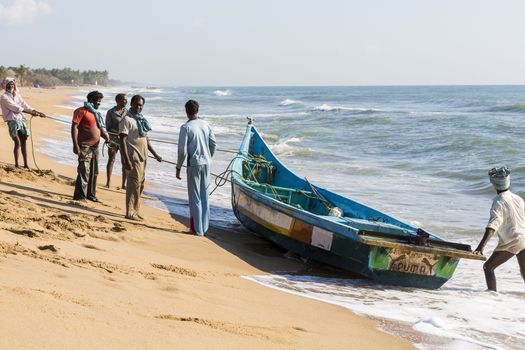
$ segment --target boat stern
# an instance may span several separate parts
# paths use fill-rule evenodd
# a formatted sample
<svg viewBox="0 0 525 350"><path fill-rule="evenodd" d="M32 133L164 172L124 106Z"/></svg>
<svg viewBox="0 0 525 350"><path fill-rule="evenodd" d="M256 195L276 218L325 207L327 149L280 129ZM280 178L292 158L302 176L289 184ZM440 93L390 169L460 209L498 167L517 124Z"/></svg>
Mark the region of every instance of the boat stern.
<svg viewBox="0 0 525 350"><path fill-rule="evenodd" d="M370 277L380 282L390 284L412 287L436 289L440 287L450 279L454 273L460 259L434 253L426 253L418 252L396 248L376 246L370 246L369 255L369 263Z"/></svg>

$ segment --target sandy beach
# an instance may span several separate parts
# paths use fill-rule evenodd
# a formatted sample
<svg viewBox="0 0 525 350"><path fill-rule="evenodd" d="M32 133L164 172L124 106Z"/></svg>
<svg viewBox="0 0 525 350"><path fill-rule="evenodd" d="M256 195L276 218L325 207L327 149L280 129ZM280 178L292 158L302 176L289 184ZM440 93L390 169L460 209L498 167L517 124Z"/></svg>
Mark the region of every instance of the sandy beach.
<svg viewBox="0 0 525 350"><path fill-rule="evenodd" d="M0 330L0 348L11 349L60 348L214 349L414 349L409 342L377 330L375 321L354 314L348 309L277 291L246 280L241 276L266 274L274 271L300 272L304 264L283 257L281 252L268 242L253 235L245 235L214 230L205 239L190 235L185 224L166 212L144 205L145 221L138 223L124 219L124 192L115 188L105 190L105 164L100 164L98 196L102 203L72 202L76 164L64 167L38 151L41 140L54 134L65 126L51 119L33 118L32 127L38 165L43 171L17 169L13 167L12 143L4 122L0 123L1 143L0 164L0 310L3 320ZM20 88L22 95L29 104L51 116L72 114L70 110L59 107L69 101L69 96L79 92L73 88L39 89ZM29 146L30 167L35 169ZM113 184L119 184L121 180L114 176Z"/></svg>

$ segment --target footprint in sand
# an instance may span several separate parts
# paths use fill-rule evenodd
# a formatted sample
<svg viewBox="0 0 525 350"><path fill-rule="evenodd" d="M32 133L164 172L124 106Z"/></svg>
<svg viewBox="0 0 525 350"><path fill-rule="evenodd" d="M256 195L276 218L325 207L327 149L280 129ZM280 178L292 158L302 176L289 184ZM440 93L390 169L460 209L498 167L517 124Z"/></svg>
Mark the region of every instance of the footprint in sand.
<svg viewBox="0 0 525 350"><path fill-rule="evenodd" d="M123 232L128 230L120 223L116 222L113 224L113 228L112 226L111 231L116 232Z"/></svg>
<svg viewBox="0 0 525 350"><path fill-rule="evenodd" d="M198 274L195 271L176 266L172 265L168 265L151 263L151 266L155 268L164 270L191 277L197 277Z"/></svg>
<svg viewBox="0 0 525 350"><path fill-rule="evenodd" d="M286 332L292 333L296 331L305 332L308 331L301 327L273 327L255 326L238 324L222 321L218 321L194 317L181 317L169 314L168 314L154 316L158 319L182 322L190 322L211 328L218 331L221 331L237 335L257 337L266 339L275 342L285 342L285 339L280 339L279 334Z"/></svg>
<svg viewBox="0 0 525 350"><path fill-rule="evenodd" d="M82 244L82 246L88 249L91 249L100 251L104 251L103 249L99 248L94 245L90 244Z"/></svg>
<svg viewBox="0 0 525 350"><path fill-rule="evenodd" d="M21 229L6 229L9 231L16 234L26 236L30 238L39 237L39 235L38 233L42 234L44 232L41 230Z"/></svg>
<svg viewBox="0 0 525 350"><path fill-rule="evenodd" d="M38 249L43 250L49 250L53 252L57 252L58 250L54 245L50 244L51 245L46 245L38 246Z"/></svg>

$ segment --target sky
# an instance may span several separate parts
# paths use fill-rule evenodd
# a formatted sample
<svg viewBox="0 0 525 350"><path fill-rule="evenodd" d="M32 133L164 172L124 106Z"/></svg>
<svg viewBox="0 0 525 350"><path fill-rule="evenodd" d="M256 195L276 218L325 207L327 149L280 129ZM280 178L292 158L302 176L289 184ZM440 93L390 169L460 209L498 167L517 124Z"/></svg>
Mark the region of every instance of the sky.
<svg viewBox="0 0 525 350"><path fill-rule="evenodd" d="M194 0L190 1L168 0L0 0L0 39L2 43L0 65L13 66L24 64L32 68L63 68L108 70L112 79L137 82L153 85L193 86L371 85L516 84L525 84L525 0L360 0L302 0Z"/></svg>

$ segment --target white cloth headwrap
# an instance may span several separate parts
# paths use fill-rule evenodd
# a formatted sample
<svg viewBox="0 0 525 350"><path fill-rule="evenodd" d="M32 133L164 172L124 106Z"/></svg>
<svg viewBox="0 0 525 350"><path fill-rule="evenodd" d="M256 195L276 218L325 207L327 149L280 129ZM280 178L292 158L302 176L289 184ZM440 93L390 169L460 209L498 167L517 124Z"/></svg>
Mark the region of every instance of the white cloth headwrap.
<svg viewBox="0 0 525 350"><path fill-rule="evenodd" d="M506 167L501 167L499 168L492 168L488 173L490 180L490 181L495 188L495 189L499 191L503 191L509 189L510 185L510 170Z"/></svg>

